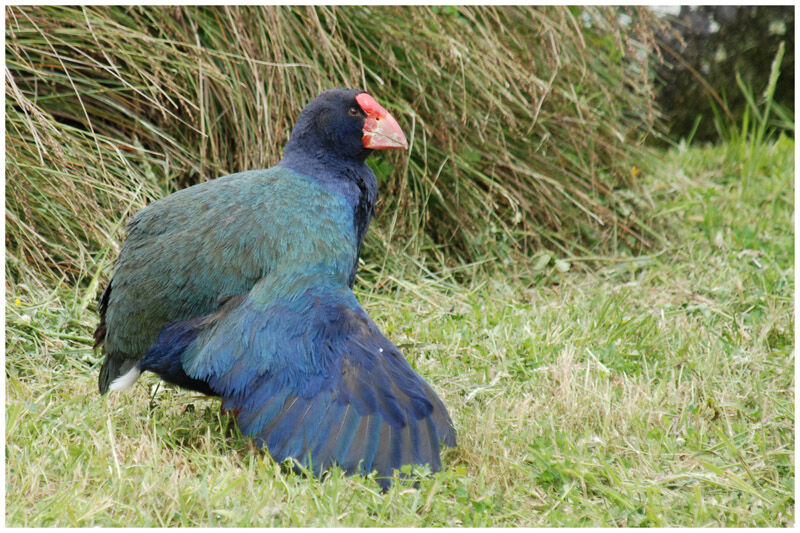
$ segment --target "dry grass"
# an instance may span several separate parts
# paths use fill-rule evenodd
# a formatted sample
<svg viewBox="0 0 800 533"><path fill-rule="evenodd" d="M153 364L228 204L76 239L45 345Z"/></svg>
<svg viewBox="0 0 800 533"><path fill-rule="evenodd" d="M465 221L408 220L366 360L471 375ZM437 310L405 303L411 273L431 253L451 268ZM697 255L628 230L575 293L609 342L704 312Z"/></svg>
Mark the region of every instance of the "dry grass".
<svg viewBox="0 0 800 533"><path fill-rule="evenodd" d="M604 8L378 7L255 8L9 6L6 11L7 248L11 275L29 266L57 279L90 280L105 276L125 221L144 204L177 188L239 170L274 165L300 107L323 89L339 85L364 86L397 115L413 144L409 153L385 155L372 161L382 184L381 214L367 244L369 257L409 255L431 259L437 268L495 257L525 257L533 247L547 247L564 256L627 247L637 249L659 239L641 219L649 206L635 201L636 177L632 167L642 165L642 142L656 119L648 73L653 51L651 29L655 23L647 8L625 8L633 20L627 27L618 23L620 10Z"/></svg>

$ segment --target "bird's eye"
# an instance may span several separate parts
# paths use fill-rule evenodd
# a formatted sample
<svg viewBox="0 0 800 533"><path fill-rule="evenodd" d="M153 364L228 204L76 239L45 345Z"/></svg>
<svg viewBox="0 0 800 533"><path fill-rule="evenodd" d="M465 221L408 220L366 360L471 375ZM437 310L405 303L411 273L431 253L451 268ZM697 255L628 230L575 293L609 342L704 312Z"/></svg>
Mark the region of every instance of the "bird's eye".
<svg viewBox="0 0 800 533"><path fill-rule="evenodd" d="M360 115L358 108L357 108L354 106L349 108L348 112L350 116L356 117Z"/></svg>

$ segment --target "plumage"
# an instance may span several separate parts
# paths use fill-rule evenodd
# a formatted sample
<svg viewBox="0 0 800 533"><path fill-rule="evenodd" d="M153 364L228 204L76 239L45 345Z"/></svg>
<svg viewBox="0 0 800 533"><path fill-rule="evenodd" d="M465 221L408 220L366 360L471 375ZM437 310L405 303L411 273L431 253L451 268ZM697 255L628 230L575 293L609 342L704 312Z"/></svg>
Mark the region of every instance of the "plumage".
<svg viewBox="0 0 800 533"><path fill-rule="evenodd" d="M166 381L222 399L224 409L235 412L241 431L269 450L276 462L291 457L318 475L335 462L349 474L377 470L379 483L386 488L394 471L407 464L428 464L433 471L440 469L440 444L455 446L455 432L444 404L367 315L352 292L359 252L377 197L377 180L365 161L372 149L404 147L406 141L393 118L364 91L339 89L325 92L303 109L278 166L234 174L181 190L145 208L132 218L111 281L99 300L100 323L94 336L106 353L99 380L100 393L135 380L137 372L152 371Z"/></svg>

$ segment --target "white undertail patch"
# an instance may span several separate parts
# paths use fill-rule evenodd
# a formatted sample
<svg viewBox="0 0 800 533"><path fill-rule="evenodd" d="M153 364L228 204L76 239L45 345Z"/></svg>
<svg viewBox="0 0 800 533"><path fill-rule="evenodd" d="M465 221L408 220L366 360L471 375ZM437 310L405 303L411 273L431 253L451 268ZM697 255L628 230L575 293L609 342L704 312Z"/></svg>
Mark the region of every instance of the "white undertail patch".
<svg viewBox="0 0 800 533"><path fill-rule="evenodd" d="M134 384L141 374L141 370L136 366L134 366L126 373L114 379L109 386L109 390L114 391L119 391L127 389Z"/></svg>

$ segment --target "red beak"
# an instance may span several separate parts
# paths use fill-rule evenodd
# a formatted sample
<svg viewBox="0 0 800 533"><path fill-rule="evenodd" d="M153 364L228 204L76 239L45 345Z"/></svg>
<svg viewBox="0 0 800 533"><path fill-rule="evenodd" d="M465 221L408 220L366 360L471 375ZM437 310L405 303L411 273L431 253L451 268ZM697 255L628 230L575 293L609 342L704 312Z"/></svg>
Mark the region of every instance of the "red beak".
<svg viewBox="0 0 800 533"><path fill-rule="evenodd" d="M367 115L363 129L363 147L371 149L408 149L408 143L398 123L373 97L366 93L356 95L356 101Z"/></svg>

